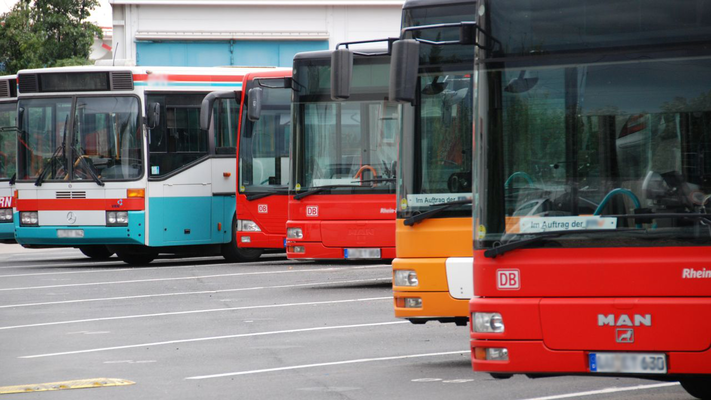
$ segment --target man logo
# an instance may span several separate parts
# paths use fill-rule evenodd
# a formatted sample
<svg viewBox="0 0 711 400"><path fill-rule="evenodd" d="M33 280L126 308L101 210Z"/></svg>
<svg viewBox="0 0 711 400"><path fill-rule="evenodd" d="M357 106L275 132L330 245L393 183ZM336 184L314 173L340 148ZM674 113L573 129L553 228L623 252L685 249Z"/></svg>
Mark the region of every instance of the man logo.
<svg viewBox="0 0 711 400"><path fill-rule="evenodd" d="M616 339L617 343L633 343L634 341L634 330L632 329L616 329Z"/></svg>

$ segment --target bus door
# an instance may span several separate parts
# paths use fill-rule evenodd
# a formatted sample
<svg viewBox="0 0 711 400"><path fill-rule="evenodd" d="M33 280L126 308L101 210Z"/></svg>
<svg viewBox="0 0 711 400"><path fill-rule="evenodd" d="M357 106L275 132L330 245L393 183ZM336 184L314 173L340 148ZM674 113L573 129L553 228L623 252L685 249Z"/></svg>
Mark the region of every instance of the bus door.
<svg viewBox="0 0 711 400"><path fill-rule="evenodd" d="M213 191L211 180L212 176L210 142L208 135L200 129L199 120L201 102L205 93L158 93L146 95L147 104L159 103L161 116L158 126L150 130L149 139L149 206L149 238L151 246L166 246L184 244L210 244L213 234L221 233L212 229L213 211L212 197Z"/></svg>

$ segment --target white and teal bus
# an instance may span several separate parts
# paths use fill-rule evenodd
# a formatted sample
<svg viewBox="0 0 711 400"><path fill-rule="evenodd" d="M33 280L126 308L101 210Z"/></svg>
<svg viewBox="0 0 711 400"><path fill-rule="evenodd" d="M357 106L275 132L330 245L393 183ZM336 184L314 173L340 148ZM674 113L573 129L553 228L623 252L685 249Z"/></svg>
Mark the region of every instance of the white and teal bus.
<svg viewBox="0 0 711 400"><path fill-rule="evenodd" d="M205 95L218 89L240 91L244 74L257 69L234 68L91 67L68 67L19 71L18 76L18 138L16 240L24 246L75 246L91 258L108 258L115 252L121 260L131 264L149 263L160 253L194 255L222 254L229 261L246 261L254 256L240 251L235 242L236 127L217 123L209 131L201 130L199 125L200 105Z"/></svg>
<svg viewBox="0 0 711 400"><path fill-rule="evenodd" d="M13 207L13 187L16 164L16 131L15 127L17 103L16 76L14 75L0 76L0 243L14 242Z"/></svg>

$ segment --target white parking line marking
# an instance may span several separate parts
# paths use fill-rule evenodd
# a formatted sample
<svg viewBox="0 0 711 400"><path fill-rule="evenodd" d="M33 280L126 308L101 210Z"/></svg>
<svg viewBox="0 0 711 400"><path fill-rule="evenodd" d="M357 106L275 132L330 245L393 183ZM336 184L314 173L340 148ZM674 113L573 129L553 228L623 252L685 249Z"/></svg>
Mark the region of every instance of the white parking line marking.
<svg viewBox="0 0 711 400"><path fill-rule="evenodd" d="M113 272L128 271L165 270L192 268L201 268L226 266L224 259L220 257L215 263L212 263L170 266L158 266L162 264L168 264L174 262L185 262L181 260L171 259L162 260L161 262L155 261L151 264L156 266L149 267L103 268L107 267L124 266L128 265L121 261L115 262L105 262L88 265L84 261L68 264L44 264L15 266L14 268L33 268L44 267L45 269L73 267L78 268L86 268L85 270L77 271L49 272L44 272L17 274L0 275L0 278L20 277L50 275L74 274L97 273L108 273ZM277 259L260 259L256 261L247 263L241 263L240 266L258 266L266 264L275 265L291 263L291 261L286 259L279 258ZM203 261L207 261L216 257L187 258L188 262Z"/></svg>
<svg viewBox="0 0 711 400"><path fill-rule="evenodd" d="M109 317L51 322L0 327L0 330L7 330L23 328L48 326L69 324L104 321L145 318L165 316L169 316L195 314L232 311L262 309L288 307L318 305L324 305L348 303L359 302L365 302L385 300L393 301L391 296L385 297L351 299L315 302L293 303L237 307L199 310L172 312Z"/></svg>
<svg viewBox="0 0 711 400"><path fill-rule="evenodd" d="M645 390L668 387L679 385L679 382L668 382L664 383L645 385L641 385L629 387L620 387L608 388L599 390L558 395L549 396L525 399L528 400L555 400L598 395L630 391Z"/></svg>
<svg viewBox="0 0 711 400"><path fill-rule="evenodd" d="M82 283L72 284L26 287L4 288L0 289L0 291L13 291L71 287L124 284L139 283L190 280L196 280L214 278L263 275L317 272L326 272L346 270L371 269L380 268L390 268L390 265L377 265L373 266L343 267L313 268L315 269L294 269L275 271L246 272L227 274L220 274L197 276L169 278L160 278L106 282Z"/></svg>
<svg viewBox="0 0 711 400"><path fill-rule="evenodd" d="M322 363L301 365L275 368L246 371L209 375L189 377L184 378L190 380L198 380L234 376L255 374L291 370L313 368L328 366L385 361L429 357L469 353L471 350L465 350L463 351L458 351L434 353L421 354L398 356L359 359L333 362Z"/></svg>
<svg viewBox="0 0 711 400"><path fill-rule="evenodd" d="M9 305L1 305L0 309L38 306L57 305L78 303L120 300L124 300L148 298L172 296L225 293L232 292L273 289L277 289L301 287L317 286L341 284L360 283L383 281L388 281L392 279L390 276L386 278L379 278L355 280L320 282L287 285L261 286L245 288L224 289L218 290L183 292L166 293L142 295L101 298L83 299L59 301L50 302L28 303ZM233 299L225 299L219 301L233 301Z"/></svg>
<svg viewBox="0 0 711 400"><path fill-rule="evenodd" d="M27 359L48 357L99 352L124 349L150 347L177 344L229 339L276 335L319 331L360 328L369 327L386 326L409 323L407 321L392 321L388 322L359 324L336 326L331 326L274 331L249 333L200 338L177 340L128 345L102 348L73 351L35 355L17 357L21 359Z"/></svg>

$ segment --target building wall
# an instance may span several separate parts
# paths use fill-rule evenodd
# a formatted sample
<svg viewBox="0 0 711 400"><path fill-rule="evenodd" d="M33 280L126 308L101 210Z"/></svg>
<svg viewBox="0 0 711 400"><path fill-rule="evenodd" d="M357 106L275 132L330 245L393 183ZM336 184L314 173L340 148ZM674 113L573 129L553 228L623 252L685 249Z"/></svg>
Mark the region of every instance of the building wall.
<svg viewBox="0 0 711 400"><path fill-rule="evenodd" d="M275 1L263 0L262 5L228 4L215 5L163 4L145 0L114 0L112 4L113 10L113 45L117 59L130 59L138 65L200 66L230 65L251 66L290 66L294 54L301 51L332 49L340 42L390 37L399 35L402 2L387 1L376 5L338 5L343 0L332 0L329 5L285 5L283 0L277 5L269 5Z"/></svg>

